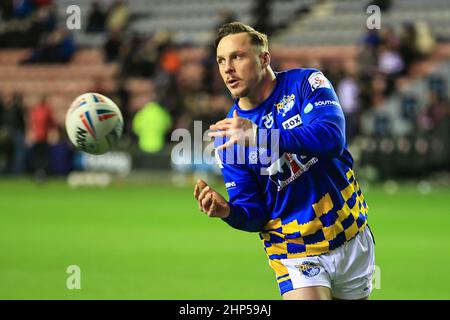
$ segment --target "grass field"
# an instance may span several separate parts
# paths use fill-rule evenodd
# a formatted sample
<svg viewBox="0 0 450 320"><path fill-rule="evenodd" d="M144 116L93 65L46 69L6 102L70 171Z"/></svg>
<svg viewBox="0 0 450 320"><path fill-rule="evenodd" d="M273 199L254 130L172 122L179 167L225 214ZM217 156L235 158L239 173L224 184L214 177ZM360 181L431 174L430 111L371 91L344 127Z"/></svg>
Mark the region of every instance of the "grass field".
<svg viewBox="0 0 450 320"><path fill-rule="evenodd" d="M207 218L199 212L190 187L176 188L171 186L118 184L105 188L90 187L70 189L64 181L52 181L39 186L25 180L0 180L0 299L280 299L273 272L269 267L258 235L233 230L220 220ZM376 239L376 263L381 269L381 288L373 291L372 299L450 299L450 190L446 188L433 188L429 194L423 195L412 185L400 185L398 192L392 195L386 194L380 186L372 186L365 193L370 207L369 220ZM78 265L81 270L81 290L68 290L66 286L68 265Z"/></svg>

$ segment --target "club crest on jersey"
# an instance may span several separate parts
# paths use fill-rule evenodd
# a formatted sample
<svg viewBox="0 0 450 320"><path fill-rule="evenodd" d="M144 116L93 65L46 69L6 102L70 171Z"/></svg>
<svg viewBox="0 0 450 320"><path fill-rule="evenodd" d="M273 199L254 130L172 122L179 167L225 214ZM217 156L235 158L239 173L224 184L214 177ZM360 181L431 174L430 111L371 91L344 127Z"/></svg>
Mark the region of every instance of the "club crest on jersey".
<svg viewBox="0 0 450 320"><path fill-rule="evenodd" d="M320 265L314 262L310 261L305 261L300 264L295 266L305 277L311 278L319 274L320 272Z"/></svg>
<svg viewBox="0 0 450 320"><path fill-rule="evenodd" d="M314 72L309 76L308 81L310 84L312 92L313 91L320 88L331 88L330 82L328 80L323 74L322 72Z"/></svg>
<svg viewBox="0 0 450 320"><path fill-rule="evenodd" d="M276 106L278 114L280 114L284 117L293 107L295 103L295 96L296 95L292 94L288 96L284 96L282 100L276 104Z"/></svg>

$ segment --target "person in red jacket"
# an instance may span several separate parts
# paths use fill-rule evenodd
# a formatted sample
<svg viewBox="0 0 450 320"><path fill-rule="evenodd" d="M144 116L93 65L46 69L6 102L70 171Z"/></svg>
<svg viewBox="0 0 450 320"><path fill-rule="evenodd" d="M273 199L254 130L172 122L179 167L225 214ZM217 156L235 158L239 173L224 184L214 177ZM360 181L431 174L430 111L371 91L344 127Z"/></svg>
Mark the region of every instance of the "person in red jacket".
<svg viewBox="0 0 450 320"><path fill-rule="evenodd" d="M29 115L30 135L32 146L31 168L35 177L38 181L42 181L46 176L48 172L49 152L48 135L55 126L53 118L52 110L47 101L47 97L44 95L39 103L32 108Z"/></svg>

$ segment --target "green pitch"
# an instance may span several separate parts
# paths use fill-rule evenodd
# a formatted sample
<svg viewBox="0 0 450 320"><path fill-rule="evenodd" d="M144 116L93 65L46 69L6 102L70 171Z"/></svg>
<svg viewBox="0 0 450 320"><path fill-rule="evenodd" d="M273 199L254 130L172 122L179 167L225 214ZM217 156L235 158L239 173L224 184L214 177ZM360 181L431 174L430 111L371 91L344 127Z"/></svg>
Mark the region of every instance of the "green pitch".
<svg viewBox="0 0 450 320"><path fill-rule="evenodd" d="M87 188L71 189L62 181L52 181L40 186L24 180L4 180L0 180L0 299L280 299L273 272L269 267L258 235L234 230L218 219L209 219L199 212L190 187L177 188L173 186L118 184L105 188ZM369 219L376 241L376 262L381 272L380 288L373 291L372 299L450 299L450 205L448 188L433 188L429 194L423 196L413 185L402 185L394 196L386 194L381 187L372 186L365 193L370 208ZM70 290L66 288L67 267L76 264L81 270L81 290Z"/></svg>

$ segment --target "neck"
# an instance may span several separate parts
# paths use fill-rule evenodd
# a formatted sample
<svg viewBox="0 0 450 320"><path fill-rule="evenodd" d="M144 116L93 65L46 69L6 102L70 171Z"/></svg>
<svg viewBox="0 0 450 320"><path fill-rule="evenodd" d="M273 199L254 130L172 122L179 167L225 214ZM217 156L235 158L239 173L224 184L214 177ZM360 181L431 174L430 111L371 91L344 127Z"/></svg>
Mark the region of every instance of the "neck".
<svg viewBox="0 0 450 320"><path fill-rule="evenodd" d="M273 90L275 86L276 81L276 77L272 69L269 67L259 83L254 89L254 94L244 97L239 98L239 107L244 110L249 110L254 108L264 101L269 97Z"/></svg>

